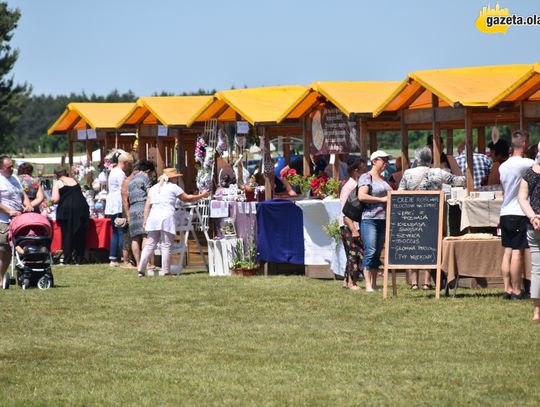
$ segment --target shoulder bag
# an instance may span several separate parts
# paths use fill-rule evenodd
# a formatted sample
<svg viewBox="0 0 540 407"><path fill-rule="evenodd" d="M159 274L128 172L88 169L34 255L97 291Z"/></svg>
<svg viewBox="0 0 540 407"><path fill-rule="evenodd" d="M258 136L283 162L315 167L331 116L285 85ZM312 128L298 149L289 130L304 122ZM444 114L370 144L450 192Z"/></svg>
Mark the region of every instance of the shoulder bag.
<svg viewBox="0 0 540 407"><path fill-rule="evenodd" d="M364 210L368 203L363 202L358 199L358 193L359 187L357 186L349 195L343 207L342 212L345 216L352 220L357 222L361 222L362 216ZM372 195L371 194L372 190L372 179L371 176L370 184L368 184L368 194Z"/></svg>

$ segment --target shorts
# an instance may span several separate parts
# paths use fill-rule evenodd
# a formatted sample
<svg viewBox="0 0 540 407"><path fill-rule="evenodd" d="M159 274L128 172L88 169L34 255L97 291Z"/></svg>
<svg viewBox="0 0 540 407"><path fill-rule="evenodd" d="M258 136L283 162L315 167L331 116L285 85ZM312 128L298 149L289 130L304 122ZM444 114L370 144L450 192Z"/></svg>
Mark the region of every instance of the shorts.
<svg viewBox="0 0 540 407"><path fill-rule="evenodd" d="M527 216L511 215L500 216L500 222L502 241L502 246L506 248L510 248L515 250L528 248L527 236L527 232L529 221Z"/></svg>
<svg viewBox="0 0 540 407"><path fill-rule="evenodd" d="M0 251L10 251L9 244L9 225L8 223L0 222Z"/></svg>

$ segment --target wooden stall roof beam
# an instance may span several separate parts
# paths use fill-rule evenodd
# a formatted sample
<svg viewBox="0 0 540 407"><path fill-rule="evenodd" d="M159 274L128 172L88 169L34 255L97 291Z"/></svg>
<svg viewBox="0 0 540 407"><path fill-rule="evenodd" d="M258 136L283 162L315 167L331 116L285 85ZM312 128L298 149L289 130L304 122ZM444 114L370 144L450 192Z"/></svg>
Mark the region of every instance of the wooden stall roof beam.
<svg viewBox="0 0 540 407"><path fill-rule="evenodd" d="M474 190L473 163L473 142L472 111L470 108L466 108L465 113L465 130L466 152L467 168L466 175L467 185L467 189L469 192Z"/></svg>
<svg viewBox="0 0 540 407"><path fill-rule="evenodd" d="M441 160L440 162L441 154L440 127L437 118L437 110L436 110L439 106L439 98L434 94L432 94L432 118L433 152L433 162L435 168L441 168Z"/></svg>

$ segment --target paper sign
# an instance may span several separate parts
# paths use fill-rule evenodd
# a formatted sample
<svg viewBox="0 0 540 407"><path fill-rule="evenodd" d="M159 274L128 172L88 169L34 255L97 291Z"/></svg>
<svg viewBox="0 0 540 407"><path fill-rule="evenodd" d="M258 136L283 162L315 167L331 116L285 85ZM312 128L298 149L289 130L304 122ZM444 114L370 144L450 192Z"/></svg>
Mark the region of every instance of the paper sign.
<svg viewBox="0 0 540 407"><path fill-rule="evenodd" d="M88 129L86 133L87 135L87 139L91 140L93 139L97 139L97 134L95 129Z"/></svg>
<svg viewBox="0 0 540 407"><path fill-rule="evenodd" d="M81 129L77 130L77 140L86 140L87 133L86 129Z"/></svg>
<svg viewBox="0 0 540 407"><path fill-rule="evenodd" d="M246 121L237 121L236 124L237 124L237 128L236 133L239 134L248 134L249 132L249 123Z"/></svg>
<svg viewBox="0 0 540 407"><path fill-rule="evenodd" d="M224 201L211 200L210 205L210 218L221 218L228 217L229 213L228 208L229 210L228 202Z"/></svg>
<svg viewBox="0 0 540 407"><path fill-rule="evenodd" d="M329 163L330 165L334 165L335 163L335 156L336 158L335 154L331 154L330 156Z"/></svg>
<svg viewBox="0 0 540 407"><path fill-rule="evenodd" d="M157 135L160 137L164 137L168 135L168 130L167 126L159 125L157 127Z"/></svg>

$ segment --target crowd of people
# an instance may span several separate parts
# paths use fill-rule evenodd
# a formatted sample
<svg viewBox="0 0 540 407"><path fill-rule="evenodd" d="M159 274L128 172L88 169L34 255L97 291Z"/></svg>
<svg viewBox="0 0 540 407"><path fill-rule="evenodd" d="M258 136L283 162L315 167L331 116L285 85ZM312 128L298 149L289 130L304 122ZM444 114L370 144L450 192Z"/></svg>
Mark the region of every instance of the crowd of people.
<svg viewBox="0 0 540 407"><path fill-rule="evenodd" d="M376 280L380 264L380 255L385 243L386 204L387 192L394 188L407 191L426 191L441 190L444 184L454 187L465 186L467 166L466 152L462 144L454 161L457 165L453 172L450 158L441 152L441 168L433 168L433 141L428 139L427 145L417 149L409 169L402 171L398 162L394 176L386 179L389 155L379 149L370 155L371 168L368 172L364 161L353 157L347 162L349 178L342 187L340 199L342 208L351 193L357 194L358 200L364 203L360 224L342 214L339 221L347 259L343 288L359 290L358 281L364 277L366 292L377 291ZM510 145L503 139L499 139L490 144L490 157L482 153L473 152L473 179L475 190L485 185L500 185L504 197L500 215L500 226L504 251L501 268L504 285L503 299L514 300L526 299L529 294L523 285L524 263L524 249L530 248L532 268L531 275L530 296L533 300L533 323L540 323L540 163L537 145L529 148L529 134L525 131L519 130L512 133ZM410 270L410 288L417 291L420 287L418 270ZM431 273L425 271L421 287L424 291L433 289Z"/></svg>
<svg viewBox="0 0 540 407"><path fill-rule="evenodd" d="M109 254L110 266L136 269L139 276L145 276L147 267L154 268L152 257L157 243L161 241L162 273L170 276L170 248L176 234L175 213L177 201L193 202L208 196L208 191L193 195L185 193L180 185L179 179L181 175L171 168L165 168L154 186L155 166L151 161L143 160L134 163L133 156L125 151L113 156L111 169L107 178L107 197L105 211L106 216L111 219L111 245ZM5 289L9 286L7 270L11 260L11 252L9 240L9 222L15 217L25 212L40 212L40 208L45 199L45 193L39 179L32 176L33 168L31 164L24 162L19 165L17 175L14 175L15 165L10 156L0 156L0 279ZM86 236L90 218L89 206L78 181L70 176L66 168L58 167L54 172L55 179L50 192L50 203L56 204L56 221L61 231L63 256L61 264L80 264L85 262Z"/></svg>
<svg viewBox="0 0 540 407"><path fill-rule="evenodd" d="M396 189L410 191L426 191L441 190L444 185L465 186L467 166L466 153L463 145L459 146L454 166L451 158L441 152L441 168L433 168L433 139L428 139L426 145L417 149L409 168L402 172L400 162L396 161L396 171L391 172L388 168L390 156L380 149L372 153L369 160L351 156L348 161L340 162L340 177L343 181L340 197L342 207L351 194L356 194L359 201L364 203L360 223L341 214L339 222L347 259L343 288L359 291L358 281L364 279L366 292L376 292L382 250L385 244L386 206L388 190ZM152 161L142 160L135 163L131 154L123 152L115 155L107 179L107 195L105 215L111 219L112 236L109 256L110 266L136 269L139 276L145 276L147 267L153 267L152 256L157 244L161 242L163 274L170 274L170 250L176 231L174 215L177 201L192 202L209 196L208 191L193 195L185 193L181 186L181 174L171 167L158 174ZM524 130L512 132L510 144L500 138L489 145L490 157L482 153L473 152L473 179L475 190L484 185L500 185L504 195L500 216L500 226L504 251L501 268L504 284L504 299L525 299L528 294L523 286L524 250L530 248L532 263L530 295L534 302L533 321L540 324L540 169L537 146L529 147L529 136ZM38 178L34 177L32 164L21 162L14 177L14 163L9 156L0 156L0 279L5 280L6 271L11 259L8 237L9 220L24 212L38 212L45 199L45 193ZM56 169L50 200L57 204L56 219L62 233L63 264L79 264L84 262L86 232L89 222L89 208L78 181L70 176L67 169L60 167ZM430 273L426 271L420 287L418 270L411 270L409 283L412 290L433 289ZM321 174L329 170L328 162L323 156L310 155L309 165L311 174ZM280 171L283 175L290 167L301 173L305 162L298 158ZM280 177L286 192L294 196L297 192L287 182L286 177Z"/></svg>

